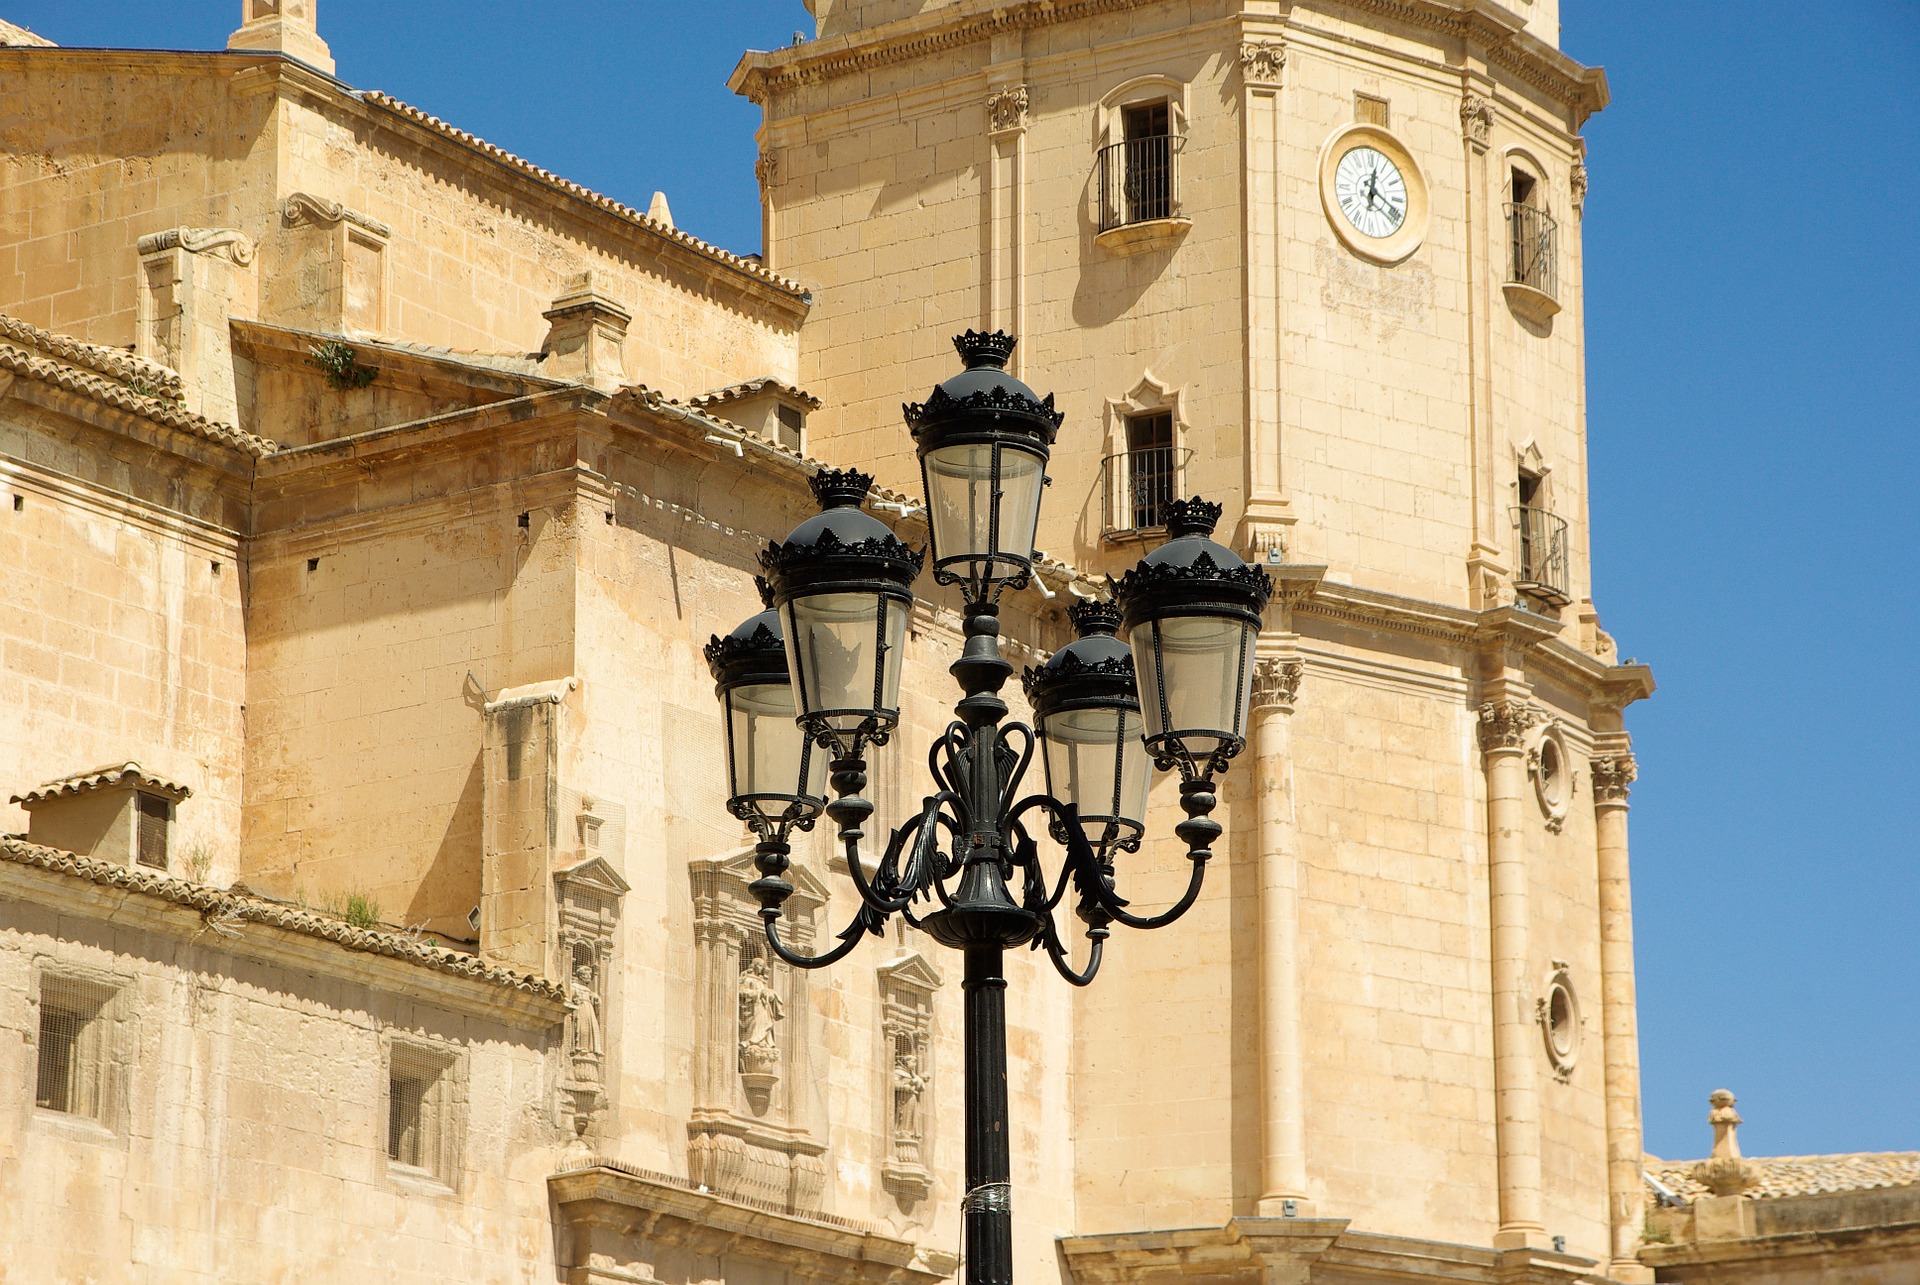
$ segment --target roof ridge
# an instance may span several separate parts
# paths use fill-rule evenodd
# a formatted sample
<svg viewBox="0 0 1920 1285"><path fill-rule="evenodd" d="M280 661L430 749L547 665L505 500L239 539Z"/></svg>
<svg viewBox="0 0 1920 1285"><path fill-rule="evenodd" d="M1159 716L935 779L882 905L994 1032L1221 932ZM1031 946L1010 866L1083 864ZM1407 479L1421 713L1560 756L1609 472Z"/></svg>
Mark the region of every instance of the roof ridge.
<svg viewBox="0 0 1920 1285"><path fill-rule="evenodd" d="M0 837L0 860L145 894L198 912L210 922L250 922L331 941L347 949L400 959L442 972L564 1003L566 989L549 979L483 962L478 956L426 944L400 932L359 928L324 913L289 907L251 893L239 893L167 875L81 856L10 837Z"/></svg>
<svg viewBox="0 0 1920 1285"><path fill-rule="evenodd" d="M52 355L80 342L0 314L0 354L0 369L61 387L115 407L258 458L277 452L279 445L273 441L187 410L179 401L160 396L137 385ZM22 334L29 336L18 342L5 342ZM128 355L129 363L141 360Z"/></svg>
<svg viewBox="0 0 1920 1285"><path fill-rule="evenodd" d="M583 200L603 210L647 228L663 238L729 266L775 288L800 297L810 293L804 285L768 270L762 263L720 248L670 225L658 221L631 206L570 180L380 90L353 91L360 100L390 111L414 123L480 151L484 155L558 190Z"/></svg>

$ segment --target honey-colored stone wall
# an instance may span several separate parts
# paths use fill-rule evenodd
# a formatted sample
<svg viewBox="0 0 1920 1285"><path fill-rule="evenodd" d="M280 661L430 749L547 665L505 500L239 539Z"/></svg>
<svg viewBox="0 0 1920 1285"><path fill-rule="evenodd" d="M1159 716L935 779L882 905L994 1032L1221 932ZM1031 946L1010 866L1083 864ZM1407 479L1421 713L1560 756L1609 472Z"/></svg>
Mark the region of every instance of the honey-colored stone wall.
<svg viewBox="0 0 1920 1285"><path fill-rule="evenodd" d="M194 448L165 430L152 431L188 458L123 437L115 430L128 417L100 410L105 426L88 425L23 396L0 398L0 602L0 702L13 713L0 726L0 798L97 766L136 760L149 772L187 786L193 795L179 805L170 843L174 861L203 860L212 873L230 877L238 869L246 641L242 598L246 571L239 538L244 518L244 466L219 447ZM0 832L25 832L26 812L9 803L0 809Z"/></svg>
<svg viewBox="0 0 1920 1285"><path fill-rule="evenodd" d="M548 1034L437 1004L404 971L373 981L349 967L259 955L257 939L230 944L206 931L195 913L124 907L110 924L107 902L127 895L90 889L74 904L46 904L49 888L10 887L0 899L0 1034L0 1236L8 1244L6 1273L21 1281L128 1281L152 1276L181 1282L316 1281L532 1280L554 1256L544 1183L562 1141L552 1120ZM104 1123L35 1107L40 980L51 974L114 990L106 1016L110 1107ZM388 1159L386 1042L397 1036L443 1049L459 1060L458 1164L445 1184L391 1172ZM248 924L240 934L274 934Z"/></svg>

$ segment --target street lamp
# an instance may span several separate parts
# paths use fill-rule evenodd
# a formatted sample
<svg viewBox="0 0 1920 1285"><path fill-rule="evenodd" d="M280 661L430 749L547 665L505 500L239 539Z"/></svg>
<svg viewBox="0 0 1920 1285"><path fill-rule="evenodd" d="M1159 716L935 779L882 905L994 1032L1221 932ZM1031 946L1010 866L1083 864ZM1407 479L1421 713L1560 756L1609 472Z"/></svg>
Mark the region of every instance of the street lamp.
<svg viewBox="0 0 1920 1285"><path fill-rule="evenodd" d="M1094 980L1112 924L1154 929L1177 920L1196 900L1220 825L1212 819L1215 777L1243 747L1254 639L1272 581L1208 538L1221 508L1196 499L1170 505L1170 540L1114 585L1115 601L1072 609L1079 638L1024 676L1038 728L1012 721L999 691L1014 671L999 650L998 601L1004 590L1028 583L1045 468L1062 415L1004 369L1014 338L970 332L954 340L967 369L904 411L921 457L937 583L963 586L965 645L950 669L963 694L928 757L937 792L892 834L878 860L864 865L868 747L883 747L897 724L905 621L924 556L860 508L872 478L853 470L822 470L811 483L822 510L760 555L772 608L708 648L730 721L731 809L757 834L755 894L771 951L792 966L815 969L836 962L895 915L964 955L966 1194L962 1205L967 1285L1010 1285L1012 1245L1006 1079L1004 950L1030 944L1043 947L1059 974L1078 987ZM799 954L780 939L781 906L791 894L789 829L809 826L820 811L833 821L861 904L833 947L818 955ZM1174 906L1156 915L1135 915L1114 887L1119 854L1137 852L1144 829L1148 761L1179 776L1190 882ZM792 692L790 714L805 742L830 756L830 801L809 793L805 754L743 772L733 725L774 702L775 667L766 635L782 638ZM1089 947L1086 965L1076 970L1054 917L1070 882ZM1018 789L1037 747L1042 755L1049 792L1021 796ZM1064 849L1057 868L1042 859L1036 829Z"/></svg>

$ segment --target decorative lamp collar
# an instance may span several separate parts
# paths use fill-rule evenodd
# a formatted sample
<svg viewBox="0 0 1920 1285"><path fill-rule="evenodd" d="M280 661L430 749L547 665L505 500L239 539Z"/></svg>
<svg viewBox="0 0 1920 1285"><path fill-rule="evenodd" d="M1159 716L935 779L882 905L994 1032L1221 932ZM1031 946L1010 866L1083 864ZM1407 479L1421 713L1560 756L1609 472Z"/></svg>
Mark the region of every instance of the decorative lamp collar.
<svg viewBox="0 0 1920 1285"><path fill-rule="evenodd" d="M838 508L859 507L867 497L874 480L872 476L856 469L825 468L819 471L810 480L810 487L823 512Z"/></svg>
<svg viewBox="0 0 1920 1285"><path fill-rule="evenodd" d="M1173 499L1166 504L1166 526L1170 540L1189 536L1210 537L1224 512L1221 504L1194 497L1186 499Z"/></svg>
<svg viewBox="0 0 1920 1285"><path fill-rule="evenodd" d="M970 369L988 368L1004 369L1017 342L1017 338L1003 331L979 332L968 330L952 340L963 362Z"/></svg>
<svg viewBox="0 0 1920 1285"><path fill-rule="evenodd" d="M1122 613L1118 603L1110 600L1086 600L1073 603L1067 609L1067 614L1079 637L1112 636L1118 633L1122 620Z"/></svg>

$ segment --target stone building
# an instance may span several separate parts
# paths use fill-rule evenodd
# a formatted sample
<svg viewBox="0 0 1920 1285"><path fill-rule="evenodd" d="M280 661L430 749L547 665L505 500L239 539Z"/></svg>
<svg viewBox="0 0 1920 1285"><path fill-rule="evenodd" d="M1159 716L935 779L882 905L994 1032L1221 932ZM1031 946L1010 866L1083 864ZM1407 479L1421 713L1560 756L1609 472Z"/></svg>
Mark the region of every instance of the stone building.
<svg viewBox="0 0 1920 1285"><path fill-rule="evenodd" d="M738 256L544 170L402 102L339 82L310 0L249 0L225 52L63 49L0 27L0 701L0 829L0 1067L0 1280L250 1281L925 1282L954 1274L961 1175L956 965L904 930L817 975L771 961L756 932L745 833L725 814L720 730L700 646L754 611L754 555L810 511L805 482L821 462L874 468L873 511L923 543L917 479L896 407L952 372L948 335L979 326L1018 332L1017 369L1064 409L1035 585L1002 608L1013 659L1033 664L1068 636L1062 613L1156 540L1169 499L1198 491L1227 506L1226 537L1280 583L1260 645L1252 741L1224 785L1216 878L1193 915L1153 940L1118 941L1098 985L1072 994L1030 957L1008 961L1015 1200L1022 1280L1647 1281L1627 860L1628 705L1653 687L1601 629L1590 589L1581 318L1582 121L1606 102L1605 78L1558 51L1555 0L814 0L816 38L741 60L733 87L760 105L764 256ZM900 747L923 745L947 722L960 604L923 581L910 624ZM855 898L824 842L800 854L793 902L802 941L837 932ZM1171 901L1185 876L1166 782L1129 878L1141 902ZM895 824L924 789L908 749L876 760L878 819Z"/></svg>

